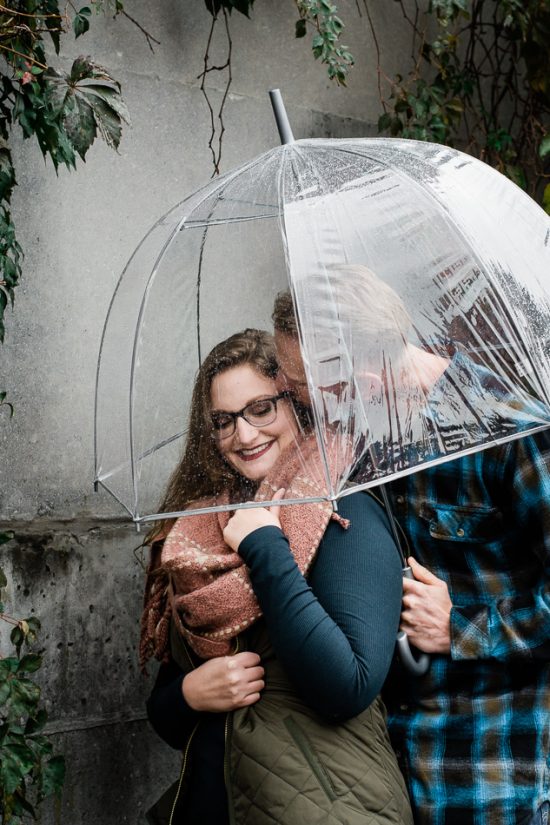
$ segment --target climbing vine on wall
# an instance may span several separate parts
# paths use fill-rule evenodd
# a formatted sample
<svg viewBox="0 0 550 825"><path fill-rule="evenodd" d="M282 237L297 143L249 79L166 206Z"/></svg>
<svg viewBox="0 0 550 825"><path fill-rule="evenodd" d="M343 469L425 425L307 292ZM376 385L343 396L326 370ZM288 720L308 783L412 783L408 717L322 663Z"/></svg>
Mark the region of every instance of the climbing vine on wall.
<svg viewBox="0 0 550 825"><path fill-rule="evenodd" d="M45 44L49 40L55 56L59 54L61 37L71 32L78 38L89 29L93 13L100 12L125 16L142 31L150 48L155 40L139 23L127 14L119 0L91 0L90 5L77 8L70 3L62 10L57 0L15 0L0 4L0 343L4 340L6 308L13 302L22 271L23 251L18 241L10 210L11 197L17 182L10 143L14 129L20 128L25 139L35 138L44 157L50 158L56 170L61 164L74 170L78 158L83 160L96 137L100 136L113 148L118 148L123 123L129 120L118 83L107 70L88 57L78 57L67 74L60 72L52 63ZM63 756L53 753L53 745L44 731L48 716L41 703L41 691L33 676L42 666L42 655L34 649L41 624L36 616L21 618L7 614L0 598L0 629L11 628L7 634L2 633L2 650L0 654L0 823L15 825L23 819L37 818L37 807L45 798L61 794L65 768ZM4 389L0 393L0 412L13 416L13 408ZM0 532L0 546L13 539L13 532ZM8 582L0 568L0 597Z"/></svg>
<svg viewBox="0 0 550 825"><path fill-rule="evenodd" d="M204 96L209 110L211 131L209 143L213 164L213 176L219 174L225 128L223 114L232 80L231 64L232 56L232 42L230 33L229 18L233 10L249 17L255 0L204 0L206 8L212 17L212 21L204 56L204 69L198 77L201 81L201 90ZM338 85L345 86L348 73L355 60L347 47L340 40L345 25L339 16L336 5L328 0L293 0L299 15L295 27L295 37L300 38L306 37L308 30L312 32L311 48L314 57L326 65L329 78ZM217 23L222 25L227 47L225 60L220 64L213 63L210 56L210 50ZM206 83L210 72L218 72L226 80L219 105L215 105Z"/></svg>
<svg viewBox="0 0 550 825"><path fill-rule="evenodd" d="M11 653L0 657L0 822L4 825L15 825L28 816L36 818L36 807L47 797L60 794L64 782L65 764L63 756L53 753L53 745L43 731L48 718L46 710L41 706L41 690L32 677L42 666L42 656L33 649L40 629L40 622L35 616L16 618L4 612L1 596L7 582L4 572L0 568L0 622L11 629L9 635L12 648ZM12 532L0 532L0 545L8 543L13 537Z"/></svg>
<svg viewBox="0 0 550 825"><path fill-rule="evenodd" d="M382 111L378 123L379 133L408 138L433 141L457 147L487 162L509 177L550 211L550 0L374 0L355 0L358 14L367 18L372 38L365 48L373 48L377 58L377 81ZM313 56L326 65L329 77L338 85L345 85L354 60L350 50L341 42L345 24L332 0L293 0L298 13L295 37L304 37L311 31ZM384 5L384 26L408 30L411 45L409 55L403 54L401 73L394 77L387 76L375 20ZM222 14L230 46L228 15L234 10L249 17L255 0L204 0L214 22ZM218 173L223 131L223 109L231 79L231 48L223 66L205 68L205 72L216 69L227 72L227 88L216 116L212 110L212 136L218 135L218 152L214 159L214 173Z"/></svg>
<svg viewBox="0 0 550 825"><path fill-rule="evenodd" d="M379 90L383 111L378 122L379 131L394 136L439 142L459 148L487 162L509 177L536 199L550 214L550 0L431 0L429 6L413 1L393 0L396 25L407 26L411 39L411 59L401 74L393 78L385 76L373 16L374 0L362 0L363 13L367 14L378 55Z"/></svg>
<svg viewBox="0 0 550 825"><path fill-rule="evenodd" d="M130 119L121 95L120 85L107 70L88 57L78 57L68 74L60 72L53 64L46 47L48 40L55 54L59 54L61 38L70 33L77 38L88 31L94 12L125 16L142 31L150 48L155 40L139 23L126 12L120 0L93 0L77 9L72 3L62 7L57 0L14 0L6 3L0 2L0 327L0 342L4 341L6 308L14 302L16 288L22 273L23 251L18 241L10 209L10 203L16 180L10 140L14 129L20 128L25 139L35 138L43 155L50 158L56 169L62 165L74 170L78 158L83 159L98 135L116 150L121 137L122 124ZM0 405L7 403L3 394Z"/></svg>

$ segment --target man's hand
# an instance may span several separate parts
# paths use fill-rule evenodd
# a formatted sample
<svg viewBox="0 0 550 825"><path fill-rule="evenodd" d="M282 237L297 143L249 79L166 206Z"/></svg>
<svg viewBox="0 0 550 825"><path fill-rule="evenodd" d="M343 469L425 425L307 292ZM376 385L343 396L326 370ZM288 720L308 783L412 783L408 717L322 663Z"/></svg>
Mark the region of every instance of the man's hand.
<svg viewBox="0 0 550 825"><path fill-rule="evenodd" d="M280 506L273 506L268 508L250 508L237 510L230 519L223 532L224 542L237 552L240 544L250 533L259 528L265 526L274 526L281 528L279 517ZM281 487L274 495L273 500L279 500L283 498L285 490Z"/></svg>
<svg viewBox="0 0 550 825"><path fill-rule="evenodd" d="M259 656L252 652L242 652L231 656L218 657L208 660L185 676L182 685L182 691L185 699L190 707L197 711L220 712L230 711L253 704L260 699L260 692L265 687L264 678L264 669Z"/></svg>
<svg viewBox="0 0 550 825"><path fill-rule="evenodd" d="M403 578L403 607L400 628L406 632L411 644L426 653L449 653L451 648L450 625L450 616L452 605L446 583L417 562L410 556L407 561L413 571L414 579Z"/></svg>

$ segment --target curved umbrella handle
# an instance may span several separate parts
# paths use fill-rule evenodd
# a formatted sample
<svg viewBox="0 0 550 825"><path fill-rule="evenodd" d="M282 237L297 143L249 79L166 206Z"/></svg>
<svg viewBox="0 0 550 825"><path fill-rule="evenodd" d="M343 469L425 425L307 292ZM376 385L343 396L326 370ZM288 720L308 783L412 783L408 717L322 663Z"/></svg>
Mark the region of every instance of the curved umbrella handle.
<svg viewBox="0 0 550 825"><path fill-rule="evenodd" d="M428 671L430 664L430 657L427 653L422 653L416 658L411 649L407 635L404 631L400 630L397 635L397 649L403 666L410 672L418 676L424 675Z"/></svg>

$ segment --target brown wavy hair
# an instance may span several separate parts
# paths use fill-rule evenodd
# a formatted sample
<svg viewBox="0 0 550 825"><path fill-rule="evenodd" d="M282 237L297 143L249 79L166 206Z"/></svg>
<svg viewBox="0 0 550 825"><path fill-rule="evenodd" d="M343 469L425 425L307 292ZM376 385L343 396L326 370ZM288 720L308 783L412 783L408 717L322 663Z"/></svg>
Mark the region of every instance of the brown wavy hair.
<svg viewBox="0 0 550 825"><path fill-rule="evenodd" d="M198 371L193 391L189 421L183 457L171 477L158 512L172 512L181 511L193 500L218 495L225 491L231 499L243 494L254 494L257 484L244 478L223 458L211 433L211 387L215 376L237 366L249 365L262 375L274 379L278 372L278 364L272 335L265 331L256 329L245 329L216 345L205 359ZM161 526L163 533L174 522L163 520L152 533L158 533Z"/></svg>

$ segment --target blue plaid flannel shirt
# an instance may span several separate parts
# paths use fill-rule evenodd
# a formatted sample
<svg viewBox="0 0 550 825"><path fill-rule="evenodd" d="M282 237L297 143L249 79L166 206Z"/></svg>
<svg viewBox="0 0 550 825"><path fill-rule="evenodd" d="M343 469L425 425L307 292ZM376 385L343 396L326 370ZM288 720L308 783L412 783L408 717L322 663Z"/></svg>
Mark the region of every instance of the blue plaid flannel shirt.
<svg viewBox="0 0 550 825"><path fill-rule="evenodd" d="M550 798L549 767L550 735L550 436L546 431L421 471L387 485L396 517L406 535L412 555L448 585L452 601L450 656L433 655L429 673L420 679L401 672L390 674L385 695L391 737L409 788L418 825L510 825L526 824L541 803Z"/></svg>

